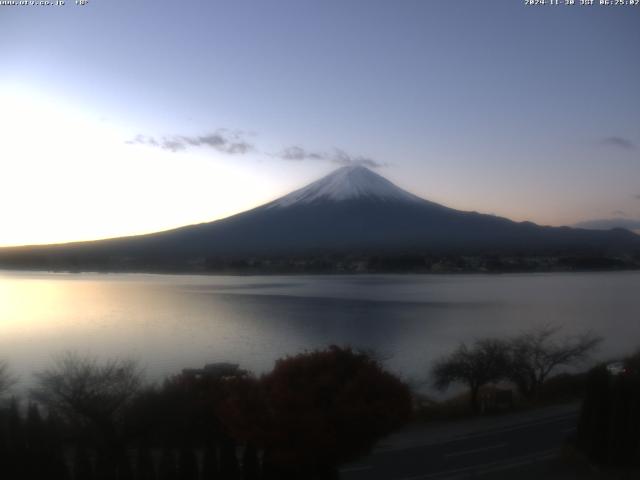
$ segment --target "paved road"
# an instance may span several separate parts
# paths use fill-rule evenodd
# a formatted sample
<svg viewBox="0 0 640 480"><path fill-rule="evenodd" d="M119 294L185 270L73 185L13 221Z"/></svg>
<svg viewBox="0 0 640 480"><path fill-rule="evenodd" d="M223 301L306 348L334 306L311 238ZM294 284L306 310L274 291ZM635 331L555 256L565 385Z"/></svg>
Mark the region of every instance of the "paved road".
<svg viewBox="0 0 640 480"><path fill-rule="evenodd" d="M411 443L378 449L370 456L342 469L342 480L441 480L458 478L481 477L491 478L510 469L534 468L555 457L569 434L574 431L577 420L577 411L571 410L539 418L527 419L519 422L514 417L514 423L486 429L443 441L434 441L426 436L423 443L414 438Z"/></svg>

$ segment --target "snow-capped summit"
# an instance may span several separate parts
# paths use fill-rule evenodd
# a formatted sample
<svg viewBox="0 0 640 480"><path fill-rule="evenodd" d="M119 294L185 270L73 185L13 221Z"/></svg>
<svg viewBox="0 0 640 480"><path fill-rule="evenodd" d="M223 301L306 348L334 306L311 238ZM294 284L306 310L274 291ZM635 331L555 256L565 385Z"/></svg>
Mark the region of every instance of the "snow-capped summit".
<svg viewBox="0 0 640 480"><path fill-rule="evenodd" d="M336 202L357 199L372 199L386 201L420 202L424 200L398 187L388 180L365 167L359 166L346 166L338 169L326 176L273 202L269 207L288 207L294 205L310 204L322 201L329 201Z"/></svg>

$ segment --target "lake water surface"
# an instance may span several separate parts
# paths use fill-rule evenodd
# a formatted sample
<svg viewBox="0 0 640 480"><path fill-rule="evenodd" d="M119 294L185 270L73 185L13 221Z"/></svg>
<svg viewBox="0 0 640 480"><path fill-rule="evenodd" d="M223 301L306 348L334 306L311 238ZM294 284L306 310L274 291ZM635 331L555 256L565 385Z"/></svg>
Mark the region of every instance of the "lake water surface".
<svg viewBox="0 0 640 480"><path fill-rule="evenodd" d="M590 330L606 338L598 353L598 358L614 357L640 347L640 272L481 275L235 276L25 273L0 271L0 359L7 359L26 384L32 371L47 367L53 355L68 350L104 356L125 356L138 358L153 378L218 361L230 361L257 372L269 371L278 357L332 344L375 349L390 357L387 366L410 380L423 379L432 360L455 347L459 342L490 335L507 336L534 326L551 323L563 326L565 334L575 334Z"/></svg>

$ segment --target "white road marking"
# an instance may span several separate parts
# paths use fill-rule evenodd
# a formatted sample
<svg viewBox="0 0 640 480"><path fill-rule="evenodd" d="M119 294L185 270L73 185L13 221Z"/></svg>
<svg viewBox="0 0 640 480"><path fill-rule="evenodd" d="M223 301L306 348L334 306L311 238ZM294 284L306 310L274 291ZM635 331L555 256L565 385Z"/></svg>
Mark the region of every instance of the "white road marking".
<svg viewBox="0 0 640 480"><path fill-rule="evenodd" d="M507 446L507 443L503 443L480 448L469 450L464 451L445 454L444 456L448 458L453 457L457 457L491 450L502 448Z"/></svg>

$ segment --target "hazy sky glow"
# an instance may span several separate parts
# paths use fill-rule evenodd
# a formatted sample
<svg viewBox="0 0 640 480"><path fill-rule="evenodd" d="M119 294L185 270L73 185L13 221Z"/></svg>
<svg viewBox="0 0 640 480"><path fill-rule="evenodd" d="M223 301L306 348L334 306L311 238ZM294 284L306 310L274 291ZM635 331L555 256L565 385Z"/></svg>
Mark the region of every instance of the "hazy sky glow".
<svg viewBox="0 0 640 480"><path fill-rule="evenodd" d="M364 163L411 192L449 206L557 225L595 219L622 218L640 221L640 7L527 7L521 1L328 0L210 1L92 0L83 8L69 1L65 7L0 6L0 30L12 46L3 50L0 65L0 214L0 245L70 241L148 232L220 218L274 199L348 162Z"/></svg>

